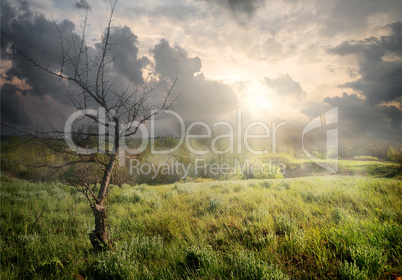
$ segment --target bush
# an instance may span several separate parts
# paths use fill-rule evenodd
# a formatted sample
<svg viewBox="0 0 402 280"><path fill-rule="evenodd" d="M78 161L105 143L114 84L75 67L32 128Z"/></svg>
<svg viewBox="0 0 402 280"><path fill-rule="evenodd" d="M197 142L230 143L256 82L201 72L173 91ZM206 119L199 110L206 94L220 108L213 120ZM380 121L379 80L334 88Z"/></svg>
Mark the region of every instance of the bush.
<svg viewBox="0 0 402 280"><path fill-rule="evenodd" d="M402 148L392 147L392 146L388 148L387 152L387 156L389 160L393 161L398 164L399 164L401 169L402 165Z"/></svg>

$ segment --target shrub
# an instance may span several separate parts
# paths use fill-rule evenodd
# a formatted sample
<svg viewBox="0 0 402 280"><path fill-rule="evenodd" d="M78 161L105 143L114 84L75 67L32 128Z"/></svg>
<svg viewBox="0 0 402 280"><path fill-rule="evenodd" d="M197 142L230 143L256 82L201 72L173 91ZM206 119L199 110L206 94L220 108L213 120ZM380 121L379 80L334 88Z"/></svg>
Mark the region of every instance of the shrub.
<svg viewBox="0 0 402 280"><path fill-rule="evenodd" d="M388 159L397 163L397 165L398 163L401 170L402 168L402 148L394 147L390 146L387 151L387 155Z"/></svg>

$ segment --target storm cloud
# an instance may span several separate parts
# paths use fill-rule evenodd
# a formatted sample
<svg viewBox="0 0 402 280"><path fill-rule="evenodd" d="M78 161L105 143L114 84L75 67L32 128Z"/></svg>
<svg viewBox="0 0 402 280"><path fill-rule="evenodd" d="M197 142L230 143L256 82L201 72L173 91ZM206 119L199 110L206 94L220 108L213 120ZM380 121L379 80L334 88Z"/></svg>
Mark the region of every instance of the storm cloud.
<svg viewBox="0 0 402 280"><path fill-rule="evenodd" d="M306 106L301 110L305 115L312 117L320 111L324 111L334 107L338 107L339 113L339 128L341 137L358 139L362 137L379 138L386 140L400 138L400 131L402 127L401 91L402 85L402 23L398 21L386 26L390 33L386 36L372 37L361 40L355 40L345 41L334 48L330 48L327 52L343 57L352 57L357 59L358 64L357 73L347 76L356 79L337 86L343 90L350 89L351 93L343 92L341 96L327 97L323 99L324 103L315 102Z"/></svg>
<svg viewBox="0 0 402 280"><path fill-rule="evenodd" d="M201 68L201 60L197 57L189 57L187 51L178 45L172 46L166 40L162 40L159 44L155 46L153 51L155 62L155 72L160 75L162 79L166 78L172 82L177 79L176 88L182 92L176 106L177 110L186 121L215 121L225 119L229 115L236 112L236 107L238 103L237 97L232 88L218 81L208 79L200 72Z"/></svg>
<svg viewBox="0 0 402 280"><path fill-rule="evenodd" d="M268 121L272 118L286 120L290 126L296 122L301 126L324 111L339 105L340 130L357 138L364 134L398 136L401 127L402 89L402 1L388 0L377 2L361 0L352 1L342 0L307 1L287 0L254 0L136 1L118 0L111 35L112 49L110 62L105 70L112 77L117 77L116 92L130 81L139 86L149 73L147 83L151 86L167 81L157 89L166 91L176 78L175 92L182 92L174 107L188 122L224 120L240 106L254 118ZM51 6L46 0L29 2L19 1L2 1L1 29L17 47L52 69L60 69L58 29L63 37L77 43L81 41L80 30L87 5L91 8L88 12L87 46L92 59L98 59L100 38L110 11L110 3L106 1L76 0L71 2L53 1ZM11 48L6 39L1 39L2 66L2 85L8 94L1 95L6 105L15 103L19 108L10 109L6 114L20 121L39 113L41 109L34 104L50 101L67 107L71 105L62 83L34 67Z"/></svg>
<svg viewBox="0 0 402 280"><path fill-rule="evenodd" d="M401 104L402 90L402 22L398 21L387 26L391 31L391 35L379 37L370 37L363 40L351 41L344 42L338 46L329 50L329 52L340 56L353 55L358 59L359 66L358 73L361 78L339 85L342 88L350 88L364 96L371 105L386 102L395 101Z"/></svg>
<svg viewBox="0 0 402 280"><path fill-rule="evenodd" d="M3 7L7 8L2 10L2 31L19 50L24 53L37 62L52 70L61 69L59 53L60 53L60 45L58 39L60 35L65 38L69 38L78 46L81 38L74 32L75 26L71 21L65 20L58 24L46 19L42 14L36 15L31 12L28 5L25 1L18 7L12 7L8 3L3 1ZM5 73L5 79L11 81L14 76L25 83L29 88L24 91L27 94L40 97L47 95L57 99L61 102L67 104L69 101L65 93L65 89L59 80L46 74L45 72L33 66L32 63L25 58L18 52L14 51L6 39L2 38L2 57L11 60L11 66ZM12 11L11 13L14 17L7 16L3 17L3 12Z"/></svg>
<svg viewBox="0 0 402 280"><path fill-rule="evenodd" d="M385 139L396 137L400 137L400 130L402 127L402 111L398 108L394 106L377 105L368 103L355 94L351 94L343 93L343 95L324 99L324 101L332 107L338 107L339 113L339 123L341 124L339 127L342 137L356 137L356 135L373 137L381 137Z"/></svg>
<svg viewBox="0 0 402 280"><path fill-rule="evenodd" d="M66 91L73 92L81 91L70 83L48 74L37 67L20 53L21 52L50 71L61 71L63 66L63 74L71 75L74 71L69 63L61 65L61 54L63 49L72 58L78 53L82 38L76 32L76 27L71 21L67 20L57 23L47 19L43 14L32 13L26 1L16 5L3 1L2 6L1 27L2 31L8 39L2 38L1 50L3 62L7 61L10 65L2 74L3 83L2 88L2 116L3 122L13 122L31 124L28 115L40 114L41 108L35 108L33 103L29 106L30 114L26 113L22 102L24 96L39 99L35 104L40 104L42 100L57 100L56 108L63 108L64 112L70 112L73 104ZM105 69L107 73L118 78L116 84L126 85L131 81L136 85L143 82L142 70L150 61L144 57L138 58L137 37L128 26L118 28L114 28L111 33L110 42L112 46L110 53L112 64L108 64ZM95 61L100 54L97 50L99 43L93 47L85 46L88 50L88 61ZM88 76L95 75L96 65ZM20 51L19 53L12 47L9 41Z"/></svg>
<svg viewBox="0 0 402 280"><path fill-rule="evenodd" d="M119 74L124 75L127 79L132 80L135 84L139 84L143 82L142 69L151 62L145 57L138 58L138 52L139 48L137 47L138 41L138 37L134 35L130 28L125 26L121 28L115 28L112 32L110 39L110 41L113 47L111 50L111 54L113 58L113 67Z"/></svg>
<svg viewBox="0 0 402 280"><path fill-rule="evenodd" d="M1 93L1 116L2 122L10 124L26 125L30 125L31 121L22 104L18 96L25 93L24 90L19 89L17 86L9 83L2 84Z"/></svg>

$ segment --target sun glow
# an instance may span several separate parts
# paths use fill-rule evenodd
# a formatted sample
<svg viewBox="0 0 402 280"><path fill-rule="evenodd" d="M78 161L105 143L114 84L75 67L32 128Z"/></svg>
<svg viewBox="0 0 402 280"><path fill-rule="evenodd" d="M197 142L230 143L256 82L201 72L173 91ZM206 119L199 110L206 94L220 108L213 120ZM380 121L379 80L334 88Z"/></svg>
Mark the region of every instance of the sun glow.
<svg viewBox="0 0 402 280"><path fill-rule="evenodd" d="M274 92L268 88L259 81L253 82L248 85L242 98L250 111L251 111L254 117L260 117L274 114L278 109L278 105L277 99Z"/></svg>

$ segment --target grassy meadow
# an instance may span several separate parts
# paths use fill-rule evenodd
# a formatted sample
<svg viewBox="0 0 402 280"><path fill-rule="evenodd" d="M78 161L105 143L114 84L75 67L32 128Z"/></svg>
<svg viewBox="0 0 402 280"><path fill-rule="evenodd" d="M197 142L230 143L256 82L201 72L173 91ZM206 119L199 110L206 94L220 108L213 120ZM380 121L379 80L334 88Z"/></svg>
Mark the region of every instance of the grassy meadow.
<svg viewBox="0 0 402 280"><path fill-rule="evenodd" d="M87 235L93 228L93 216L84 196L71 187L60 183L33 183L1 175L1 279L397 279L402 271L402 181L394 179L352 176L338 176L232 181L217 181L201 179L196 182L186 182L154 186L144 184L113 186L107 201L109 229L114 245L114 251L94 252Z"/></svg>

